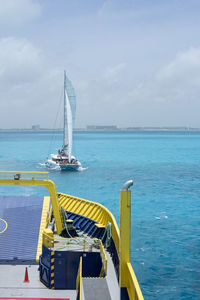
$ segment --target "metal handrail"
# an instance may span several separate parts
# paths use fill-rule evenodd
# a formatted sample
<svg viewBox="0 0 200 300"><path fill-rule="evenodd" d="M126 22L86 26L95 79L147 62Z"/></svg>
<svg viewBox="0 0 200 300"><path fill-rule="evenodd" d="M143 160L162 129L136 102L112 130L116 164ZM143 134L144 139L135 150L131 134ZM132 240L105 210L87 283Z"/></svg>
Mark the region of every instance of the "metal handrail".
<svg viewBox="0 0 200 300"><path fill-rule="evenodd" d="M100 242L100 253L102 260L102 268L101 272L100 277L105 277L103 276L107 275L107 259L103 244L101 240L99 240Z"/></svg>
<svg viewBox="0 0 200 300"><path fill-rule="evenodd" d="M80 257L80 261L78 271L76 282L76 289L77 295L79 290L79 300L83 299L82 298L82 257Z"/></svg>
<svg viewBox="0 0 200 300"><path fill-rule="evenodd" d="M100 253L102 251L103 251L103 246L102 241L96 238L84 238L79 237L71 238L67 238L57 237L53 239L43 232L43 239L45 239L49 241L49 246L50 250L54 251L58 249L59 246L64 247L72 244L78 245L84 248L83 249L84 252L86 247L90 248L90 246L97 248L99 247ZM104 255L103 252L102 253L102 257ZM57 241L56 242L56 243L53 242ZM96 247L97 245L98 247ZM102 250L100 249L102 248ZM102 246L101 245L102 243Z"/></svg>
<svg viewBox="0 0 200 300"><path fill-rule="evenodd" d="M12 179L16 180L23 179L48 179L48 172L44 172L30 171L0 171L0 178L5 179Z"/></svg>
<svg viewBox="0 0 200 300"><path fill-rule="evenodd" d="M57 231L58 234L61 234L64 224L63 219L61 215L59 202L58 201L57 190L54 182L48 179L40 178L36 178L36 174L38 176L48 176L48 172L27 172L19 171L18 173L11 171L0 171L0 185L10 185L21 186L25 185L30 186L34 185L35 186L43 186L47 188L49 192L50 197L52 206L52 210L54 215ZM22 178L23 174L27 175L28 178ZM2 179L1 176L5 176ZM5 178L6 176L11 178ZM29 175L33 174L33 176Z"/></svg>

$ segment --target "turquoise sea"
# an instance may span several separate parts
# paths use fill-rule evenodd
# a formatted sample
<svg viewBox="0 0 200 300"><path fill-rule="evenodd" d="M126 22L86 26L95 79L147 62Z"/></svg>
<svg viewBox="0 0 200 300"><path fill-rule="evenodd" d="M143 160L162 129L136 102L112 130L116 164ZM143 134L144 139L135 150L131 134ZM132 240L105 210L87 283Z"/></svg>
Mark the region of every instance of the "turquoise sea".
<svg viewBox="0 0 200 300"><path fill-rule="evenodd" d="M131 260L145 299L200 299L200 164L200 132L117 132L74 132L74 153L81 162L85 170L78 172L61 172L57 170L51 170L49 176L56 183L58 191L99 202L109 208L118 221L119 217L119 192L124 182L130 179L135 180L132 189L132 225ZM0 132L0 170L20 170L47 171L42 164L49 153L53 152L62 145L62 132L56 132L52 141L53 132ZM1 194L14 194L33 195L42 193L47 194L44 188L20 187L15 187L14 191L0 186Z"/></svg>

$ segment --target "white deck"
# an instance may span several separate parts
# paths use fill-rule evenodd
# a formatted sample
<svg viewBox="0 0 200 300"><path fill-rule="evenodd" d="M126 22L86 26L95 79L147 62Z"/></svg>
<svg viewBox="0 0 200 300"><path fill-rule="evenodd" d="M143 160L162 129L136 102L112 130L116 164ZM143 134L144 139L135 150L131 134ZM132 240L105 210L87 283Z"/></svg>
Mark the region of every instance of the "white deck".
<svg viewBox="0 0 200 300"><path fill-rule="evenodd" d="M112 260L109 253L106 250L107 261L108 259L107 266L107 274L106 278L108 286L108 287L110 294L112 300L120 300L120 290L116 274Z"/></svg>
<svg viewBox="0 0 200 300"><path fill-rule="evenodd" d="M45 287L39 280L38 265L31 265L27 266L28 270L29 284L28 282L24 283L26 265L0 265L0 297L8 297L12 298L16 297L29 298L27 297L42 298L57 298L75 300L76 298L76 291L72 290L52 290Z"/></svg>
<svg viewBox="0 0 200 300"><path fill-rule="evenodd" d="M16 297L27 298L31 297L38 298L58 298L65 299L76 300L76 290L52 290L47 288L40 282L39 277L38 265L0 265L0 298L5 297L12 298ZM120 291L117 279L112 260L108 252L106 251L108 262L108 267L106 279L111 299L114 300L120 300ZM25 272L27 266L28 270L28 277L30 282L23 282L25 277Z"/></svg>

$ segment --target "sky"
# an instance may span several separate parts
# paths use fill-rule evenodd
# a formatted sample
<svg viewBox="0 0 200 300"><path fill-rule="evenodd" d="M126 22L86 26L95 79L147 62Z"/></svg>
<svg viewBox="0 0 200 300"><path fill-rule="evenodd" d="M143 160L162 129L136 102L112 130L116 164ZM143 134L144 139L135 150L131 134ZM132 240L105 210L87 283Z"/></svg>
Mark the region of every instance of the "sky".
<svg viewBox="0 0 200 300"><path fill-rule="evenodd" d="M63 82L63 74L65 70L74 87L77 99L76 128L83 128L89 125L115 125L119 127L176 126L200 127L199 113L200 109L200 0L56 0L0 0L0 128L30 128L37 123L43 128L54 128L56 117L62 102ZM58 117L61 123L58 127L62 126L62 117Z"/></svg>

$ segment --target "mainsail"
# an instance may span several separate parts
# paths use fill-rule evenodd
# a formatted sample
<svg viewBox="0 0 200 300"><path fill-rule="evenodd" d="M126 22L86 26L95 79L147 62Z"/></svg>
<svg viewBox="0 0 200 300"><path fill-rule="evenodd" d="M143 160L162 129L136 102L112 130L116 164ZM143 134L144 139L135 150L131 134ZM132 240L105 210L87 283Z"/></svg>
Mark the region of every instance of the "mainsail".
<svg viewBox="0 0 200 300"><path fill-rule="evenodd" d="M76 104L76 98L74 89L71 82L67 77L66 75L66 71L64 71L64 137L63 150L67 148L67 151L69 162L71 161L72 145L72 132L74 125L75 120Z"/></svg>

